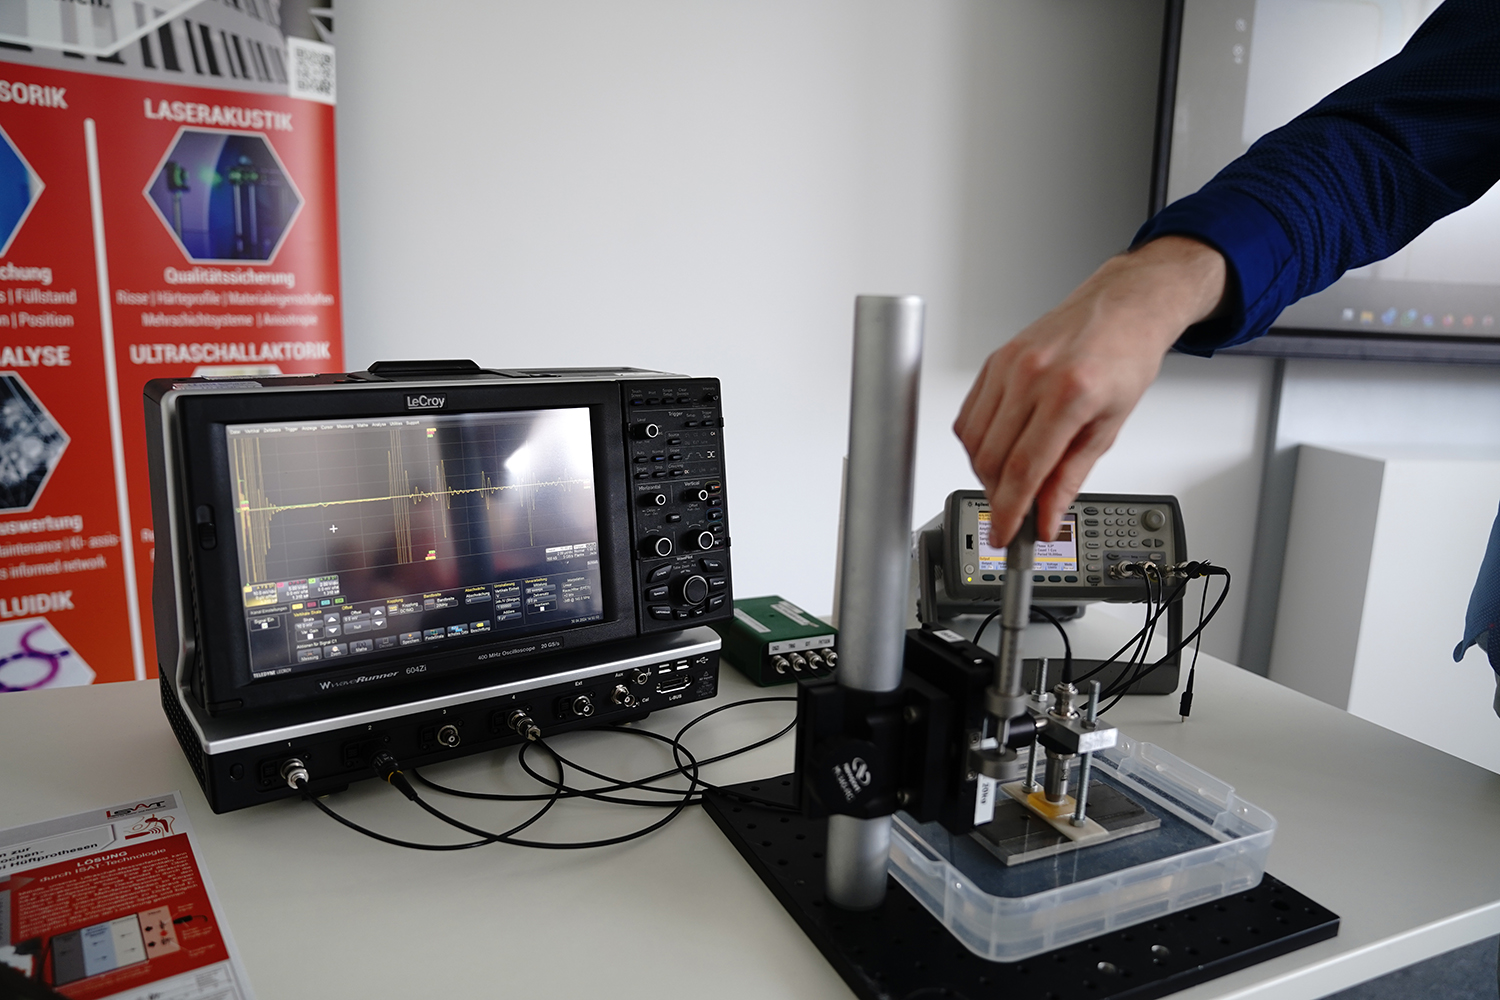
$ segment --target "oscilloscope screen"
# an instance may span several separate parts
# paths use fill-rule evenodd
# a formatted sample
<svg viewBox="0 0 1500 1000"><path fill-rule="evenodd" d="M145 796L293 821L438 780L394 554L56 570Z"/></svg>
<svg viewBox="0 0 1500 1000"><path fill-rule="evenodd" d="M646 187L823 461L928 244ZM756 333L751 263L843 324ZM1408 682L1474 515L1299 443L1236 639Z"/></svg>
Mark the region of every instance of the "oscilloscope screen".
<svg viewBox="0 0 1500 1000"><path fill-rule="evenodd" d="M604 618L590 416L587 407L484 413L229 425L225 430L234 485L236 543L254 677L317 667L328 660L480 635L524 635Z"/></svg>

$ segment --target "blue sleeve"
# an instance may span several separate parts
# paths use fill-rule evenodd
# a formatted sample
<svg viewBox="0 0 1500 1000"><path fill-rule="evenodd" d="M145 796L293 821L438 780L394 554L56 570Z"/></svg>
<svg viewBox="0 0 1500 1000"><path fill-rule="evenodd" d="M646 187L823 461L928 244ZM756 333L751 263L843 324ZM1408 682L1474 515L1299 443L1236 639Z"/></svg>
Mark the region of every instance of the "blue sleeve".
<svg viewBox="0 0 1500 1000"><path fill-rule="evenodd" d="M1202 355L1261 336L1286 306L1331 284L1347 270L1380 260L1400 249L1436 220L1477 200L1500 176L1500 4L1492 0L1447 0L1425 21L1401 53L1340 89L1288 124L1266 135L1197 192L1166 207L1137 232L1134 245L1165 235L1188 235L1220 250L1230 266L1226 308L1222 316L1190 328L1176 346L1183 351Z"/></svg>

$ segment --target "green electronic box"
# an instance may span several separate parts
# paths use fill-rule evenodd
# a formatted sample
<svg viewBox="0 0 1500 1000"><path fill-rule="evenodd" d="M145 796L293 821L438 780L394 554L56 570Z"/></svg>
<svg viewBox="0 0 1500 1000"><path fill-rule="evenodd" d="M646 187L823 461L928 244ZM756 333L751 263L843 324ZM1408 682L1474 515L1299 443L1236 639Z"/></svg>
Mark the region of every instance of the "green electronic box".
<svg viewBox="0 0 1500 1000"><path fill-rule="evenodd" d="M712 625L722 639L721 656L758 685L767 686L788 683L800 677L818 677L830 675L837 664L836 629L781 597L773 595L734 601L734 618Z"/></svg>

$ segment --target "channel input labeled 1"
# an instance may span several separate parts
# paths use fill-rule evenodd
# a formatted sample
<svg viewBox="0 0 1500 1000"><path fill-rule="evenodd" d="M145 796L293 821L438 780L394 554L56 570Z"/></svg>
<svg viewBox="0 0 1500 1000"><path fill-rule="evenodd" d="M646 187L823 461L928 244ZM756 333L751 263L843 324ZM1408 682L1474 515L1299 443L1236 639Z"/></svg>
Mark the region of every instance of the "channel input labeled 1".
<svg viewBox="0 0 1500 1000"><path fill-rule="evenodd" d="M298 790L309 783L311 777L303 761L298 758L292 758L285 761L280 768L280 775L290 788Z"/></svg>

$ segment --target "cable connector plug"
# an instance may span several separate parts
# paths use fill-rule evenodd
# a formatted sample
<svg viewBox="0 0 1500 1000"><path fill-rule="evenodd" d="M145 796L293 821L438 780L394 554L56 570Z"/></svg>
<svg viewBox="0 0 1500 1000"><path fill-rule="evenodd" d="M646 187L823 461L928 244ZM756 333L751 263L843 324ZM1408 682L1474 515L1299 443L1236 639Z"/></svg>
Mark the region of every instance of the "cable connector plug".
<svg viewBox="0 0 1500 1000"><path fill-rule="evenodd" d="M284 762L279 772L282 779L294 790L303 790L310 780L310 775L303 761L298 758L290 758Z"/></svg>
<svg viewBox="0 0 1500 1000"><path fill-rule="evenodd" d="M382 751L371 760L371 767L377 775L404 794L409 800L416 801L419 796L400 768L399 762L388 752Z"/></svg>

